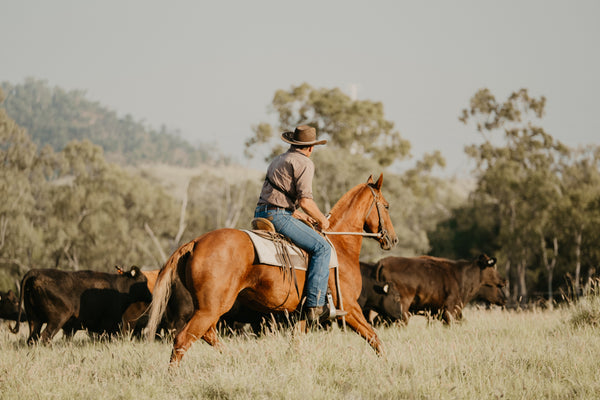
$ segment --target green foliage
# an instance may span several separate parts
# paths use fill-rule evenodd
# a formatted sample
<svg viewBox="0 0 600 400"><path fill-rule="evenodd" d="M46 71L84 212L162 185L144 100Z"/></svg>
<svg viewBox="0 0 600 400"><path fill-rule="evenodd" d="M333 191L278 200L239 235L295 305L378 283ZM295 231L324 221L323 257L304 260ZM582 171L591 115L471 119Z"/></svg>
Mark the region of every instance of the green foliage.
<svg viewBox="0 0 600 400"><path fill-rule="evenodd" d="M145 127L142 123L134 121L130 115L120 118L116 113L86 98L84 91L78 90L67 92L58 87L50 88L46 82L29 78L23 84L13 85L5 81L0 85L7 96L3 106L7 113L22 127L26 129L34 143L40 147L48 144L56 151L60 151L72 140L88 140L102 147L106 158L111 161L124 165L133 165L144 162L159 162L177 165L192 166L202 162L217 161L220 157L213 148L204 145L200 148L195 148L163 125L158 131Z"/></svg>
<svg viewBox="0 0 600 400"><path fill-rule="evenodd" d="M407 156L410 148L409 142L401 138L399 132L395 131L393 122L384 119L383 103L366 100L354 100L337 88L329 89L316 89L305 83L298 86L292 87L289 91L279 90L275 93L272 103L272 108L279 116L279 126L277 130L267 123L261 123L253 128L255 135L246 142L247 155L251 156L250 148L260 144L267 144L285 130L293 130L297 125L307 124L315 127L320 140L325 138L329 140L328 146L339 148L352 156L371 158L384 167ZM281 142L277 141L276 145L271 148L271 152L265 159L269 160L282 151Z"/></svg>

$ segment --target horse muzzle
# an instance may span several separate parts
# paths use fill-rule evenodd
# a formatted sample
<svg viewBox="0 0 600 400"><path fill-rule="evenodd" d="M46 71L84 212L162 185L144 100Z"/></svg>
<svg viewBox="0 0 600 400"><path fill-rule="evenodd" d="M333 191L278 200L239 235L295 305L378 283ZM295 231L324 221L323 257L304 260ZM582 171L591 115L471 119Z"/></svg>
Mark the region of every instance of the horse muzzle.
<svg viewBox="0 0 600 400"><path fill-rule="evenodd" d="M380 247L384 250L390 250L394 247L396 246L399 241L397 237L395 236L392 238L387 232L383 232L383 233L379 241L380 243Z"/></svg>

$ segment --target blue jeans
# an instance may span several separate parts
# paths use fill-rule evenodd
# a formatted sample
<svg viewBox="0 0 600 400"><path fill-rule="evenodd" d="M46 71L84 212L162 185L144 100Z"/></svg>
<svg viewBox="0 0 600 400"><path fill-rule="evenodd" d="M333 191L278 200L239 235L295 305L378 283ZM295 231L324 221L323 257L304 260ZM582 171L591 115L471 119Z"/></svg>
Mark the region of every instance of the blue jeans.
<svg viewBox="0 0 600 400"><path fill-rule="evenodd" d="M305 290L306 298L305 307L312 307L323 306L325 303L329 274L329 264L331 253L331 248L328 242L318 233L301 221L293 217L291 212L284 209L269 209L268 211L266 206L257 206L254 216L256 218L260 217L269 219L273 224L277 232L282 234L287 237L299 247L306 251L310 256L308 270L306 275Z"/></svg>

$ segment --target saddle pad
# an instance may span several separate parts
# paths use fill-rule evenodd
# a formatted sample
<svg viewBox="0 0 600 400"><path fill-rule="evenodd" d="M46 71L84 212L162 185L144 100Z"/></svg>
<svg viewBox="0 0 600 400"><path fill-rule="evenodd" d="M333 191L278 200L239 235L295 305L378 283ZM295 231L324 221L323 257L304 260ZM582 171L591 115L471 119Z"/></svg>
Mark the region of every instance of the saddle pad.
<svg viewBox="0 0 600 400"><path fill-rule="evenodd" d="M289 255L289 258L295 269L307 271L308 259L306 253L300 248L286 240L282 240L277 244L272 240L263 237L250 230L241 230L247 233L253 243L259 262L262 264L277 266L284 266L284 256L281 252L280 246L285 246ZM327 239L331 247L331 254L329 268L334 268L338 267L337 253L331 242Z"/></svg>

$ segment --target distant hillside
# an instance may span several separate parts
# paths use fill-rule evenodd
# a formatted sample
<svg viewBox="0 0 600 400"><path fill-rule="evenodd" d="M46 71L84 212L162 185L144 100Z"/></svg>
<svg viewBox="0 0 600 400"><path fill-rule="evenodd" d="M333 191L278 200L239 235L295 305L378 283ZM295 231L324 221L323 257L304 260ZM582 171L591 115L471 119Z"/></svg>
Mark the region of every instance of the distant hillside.
<svg viewBox="0 0 600 400"><path fill-rule="evenodd" d="M66 91L58 87L50 88L45 81L29 78L22 84L14 85L8 82L2 82L1 87L6 100L0 105L17 124L27 130L31 138L40 148L47 144L60 152L69 141L87 139L103 148L107 160L123 165L136 165L142 163L158 163L191 167L210 162L223 161L221 156L211 147L196 148L188 142L163 126L157 131L133 120L132 116L119 117L116 112L86 98L85 91Z"/></svg>

